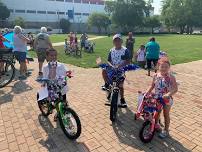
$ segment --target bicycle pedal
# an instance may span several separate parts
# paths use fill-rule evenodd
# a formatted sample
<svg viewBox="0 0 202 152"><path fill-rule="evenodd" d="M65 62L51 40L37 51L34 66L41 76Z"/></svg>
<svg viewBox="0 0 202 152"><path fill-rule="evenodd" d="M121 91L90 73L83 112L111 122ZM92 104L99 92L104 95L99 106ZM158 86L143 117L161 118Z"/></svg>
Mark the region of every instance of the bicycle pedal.
<svg viewBox="0 0 202 152"><path fill-rule="evenodd" d="M106 106L111 106L111 104L109 103L105 103Z"/></svg>

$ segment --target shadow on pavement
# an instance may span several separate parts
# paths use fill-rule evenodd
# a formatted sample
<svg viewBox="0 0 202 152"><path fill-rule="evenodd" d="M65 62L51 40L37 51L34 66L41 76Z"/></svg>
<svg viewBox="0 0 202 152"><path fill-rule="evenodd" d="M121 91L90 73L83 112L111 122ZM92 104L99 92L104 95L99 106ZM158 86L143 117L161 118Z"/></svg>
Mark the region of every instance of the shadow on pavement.
<svg viewBox="0 0 202 152"><path fill-rule="evenodd" d="M132 149L137 149L143 151L149 152L154 151L156 152L157 151L167 152L172 151L190 152L192 151L186 148L178 141L171 137L169 137L166 139L159 139L156 134L153 139L151 143L145 144L140 141L139 136L139 131L142 126L143 120L134 120L134 114L131 110L127 108L126 110L121 110L121 113L119 110L119 116L117 121L114 125L113 123L113 129L120 142L126 145L131 146Z"/></svg>
<svg viewBox="0 0 202 152"><path fill-rule="evenodd" d="M41 116L43 115L41 113L38 117L39 122L42 127L46 133L47 135L47 139L42 139L38 142L49 151L54 151L58 152L67 150L68 151L89 152L88 148L86 147L84 143L70 140L67 138L61 129L58 121L54 123L56 123L56 127L55 128L48 117Z"/></svg>
<svg viewBox="0 0 202 152"><path fill-rule="evenodd" d="M15 96L24 92L25 92L29 91L33 89L26 80L24 81L16 81L13 86L8 86L4 87L9 89L6 89L10 91L7 91L5 89L5 92L3 87L0 91L0 105L4 103L11 102L12 102L14 96Z"/></svg>

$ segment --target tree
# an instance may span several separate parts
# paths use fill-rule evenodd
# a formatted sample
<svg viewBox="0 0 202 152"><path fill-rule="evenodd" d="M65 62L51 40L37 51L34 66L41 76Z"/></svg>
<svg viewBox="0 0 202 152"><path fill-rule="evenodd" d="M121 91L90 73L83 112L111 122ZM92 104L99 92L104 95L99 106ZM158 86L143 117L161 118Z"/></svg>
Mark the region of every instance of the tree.
<svg viewBox="0 0 202 152"><path fill-rule="evenodd" d="M135 27L140 26L143 24L144 15L145 9L146 4L144 0L117 0L114 5L112 15L112 19L113 23L119 25L117 26L121 27L124 32L128 32L129 30L133 30Z"/></svg>
<svg viewBox="0 0 202 152"><path fill-rule="evenodd" d="M6 7L0 0L0 20L4 20L8 18L10 16L10 12L8 8L7 9L7 5Z"/></svg>
<svg viewBox="0 0 202 152"><path fill-rule="evenodd" d="M5 27L6 25L6 24L5 20L10 16L10 12L8 8L1 2L1 0L0 1L0 27Z"/></svg>
<svg viewBox="0 0 202 152"><path fill-rule="evenodd" d="M184 33L185 31L188 35L189 34L193 32L193 27L201 27L202 25L202 20L199 18L202 18L202 1L200 0L165 0L163 1L162 12L162 16L165 24L168 28L173 27L179 27L180 29L180 33Z"/></svg>
<svg viewBox="0 0 202 152"><path fill-rule="evenodd" d="M23 29L25 26L25 22L23 18L21 17L16 17L15 21L14 19L14 24L22 27Z"/></svg>
<svg viewBox="0 0 202 152"><path fill-rule="evenodd" d="M60 20L60 28L61 28L63 33L68 33L70 29L71 25L70 21L68 20L63 18L63 19Z"/></svg>
<svg viewBox="0 0 202 152"><path fill-rule="evenodd" d="M161 26L160 19L159 21L159 16L153 16L151 17L146 17L145 20L145 27L147 27L151 28L151 32L153 35L154 29L154 28L159 27Z"/></svg>
<svg viewBox="0 0 202 152"><path fill-rule="evenodd" d="M105 1L105 8L104 8L106 12L110 15L111 15L115 8L115 3L116 5L115 1L111 1L109 0L110 1Z"/></svg>
<svg viewBox="0 0 202 152"><path fill-rule="evenodd" d="M88 25L91 27L97 27L99 34L101 33L103 27L105 30L106 33L107 31L107 29L110 24L110 21L109 16L105 15L107 14L101 13L93 13L89 16L88 21Z"/></svg>

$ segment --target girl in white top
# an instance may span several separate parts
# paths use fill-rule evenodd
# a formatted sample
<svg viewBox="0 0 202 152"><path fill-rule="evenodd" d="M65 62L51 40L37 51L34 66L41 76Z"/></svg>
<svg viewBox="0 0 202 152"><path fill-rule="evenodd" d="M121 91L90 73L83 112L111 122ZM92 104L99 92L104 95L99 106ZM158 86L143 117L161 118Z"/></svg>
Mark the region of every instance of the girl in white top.
<svg viewBox="0 0 202 152"><path fill-rule="evenodd" d="M141 45L137 52L136 57L136 61L137 61L139 66L143 68L144 68L145 64L145 46L143 45Z"/></svg>

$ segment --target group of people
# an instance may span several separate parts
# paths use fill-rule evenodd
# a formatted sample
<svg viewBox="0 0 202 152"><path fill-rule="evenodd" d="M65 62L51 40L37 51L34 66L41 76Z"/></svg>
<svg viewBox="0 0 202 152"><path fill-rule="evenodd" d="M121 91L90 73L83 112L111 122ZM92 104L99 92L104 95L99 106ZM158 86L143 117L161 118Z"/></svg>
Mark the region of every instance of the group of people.
<svg viewBox="0 0 202 152"><path fill-rule="evenodd" d="M155 67L155 74L153 78L152 82L146 93L148 96L154 89L154 93L161 97L170 101L163 109L165 121L165 126L164 130L160 132L159 137L164 138L169 135L170 113L171 106L173 105L173 96L177 91L178 89L176 80L174 76L170 71L170 67L171 65L169 60L166 56L159 59L159 52L160 48L158 44L155 40L155 38L151 38L149 42L145 46L141 46L138 54L140 59L140 54L146 57L147 64L147 68L149 69L148 75L150 75L151 65L152 61ZM34 48L37 53L39 65L39 76L51 79L57 79L58 77L66 75L68 71L64 64L58 62L57 57L57 51L53 48L48 35L46 27L42 27L40 33L36 37L34 43ZM120 68L126 65L130 64L133 57L133 48L135 40L130 32L129 36L126 42L126 47L123 46L123 40L121 35L117 34L113 36L113 43L114 47L109 51L108 58L108 64L116 68ZM14 26L14 43L13 41L14 48L14 53L16 57L20 64L20 78L26 78L30 73L27 72L26 59L27 42L30 40L22 34L22 29L18 26ZM119 86L120 90L121 102L122 106L127 107L124 95L124 80ZM102 73L103 79L105 83L103 89L109 88L109 81L107 71L103 69ZM76 35L70 35L70 43L73 43L78 40L71 38L76 38ZM67 86L62 94L65 101L66 99ZM46 58L48 65L42 66ZM159 128L160 126L156 120L157 123L155 127ZM6 40L1 37L2 41ZM82 39L86 39L85 35Z"/></svg>
<svg viewBox="0 0 202 152"><path fill-rule="evenodd" d="M136 53L134 53L134 49L135 39L132 32L129 32L128 34L128 38L126 39L126 43L125 45L128 50L129 56L130 61L136 61L140 67L149 69L148 70L148 76L150 76L151 69L154 68L155 72L156 70L157 63L160 57L163 57L168 55L164 52L160 51L160 47L158 43L156 41L154 37L153 37L148 40L150 41L146 43L146 45L144 44L140 45L140 46Z"/></svg>
<svg viewBox="0 0 202 152"><path fill-rule="evenodd" d="M47 33L47 28L45 27L41 27L41 32L35 36L34 43L33 41L33 37L28 35L27 37L23 32L22 28L19 26L15 26L13 30L14 34L13 39L13 52L18 62L19 60L20 68L20 72L19 79L22 80L26 79L31 73L31 72L27 70L27 44L32 43L33 43L33 48L36 51L39 65L39 76L42 76L43 74L42 70L43 64L46 58L46 53L48 48L49 49L53 48L48 34ZM3 43L4 41L8 41L1 35L0 36L0 48L5 48L4 44ZM2 66L0 62L0 70Z"/></svg>
<svg viewBox="0 0 202 152"><path fill-rule="evenodd" d="M171 73L170 68L171 64L168 58L169 57L163 57L159 59L159 52L160 48L158 44L158 43L155 42L155 38L154 37L150 39L150 41L145 45L147 46L141 46L140 50L141 49L144 50L144 56L146 55L147 64L148 68L148 75L150 75L151 65L152 61L155 67L156 65L155 72L152 82L150 86L146 92L146 95L150 95L154 89L155 96L156 95L166 100L169 100L169 103L163 108L165 123L165 128L161 131L159 135L161 138L165 138L169 135L170 113L171 106L173 105L173 96L178 90L178 88L176 80L173 74ZM130 64L131 58L131 53L132 51L127 48L122 45L123 44L123 40L121 35L120 34L116 34L113 38L113 43L114 47L109 51L108 60L109 65L110 65L116 68L120 68L125 66L126 65ZM127 107L127 105L124 96L124 82L125 81L121 82L119 86L120 90L121 102L121 106L126 107ZM102 72L103 79L105 83L103 87L102 85L103 90L105 90L109 88L109 80L106 69L105 71L104 69ZM126 43L131 42L129 43L134 44L134 40L130 37L128 37L132 40L127 39ZM155 128L160 130L160 126L159 121L155 121L157 122L155 126ZM130 46L130 49L134 48L133 47L132 45L126 45L127 47ZM160 113L158 118L159 120L160 115Z"/></svg>

